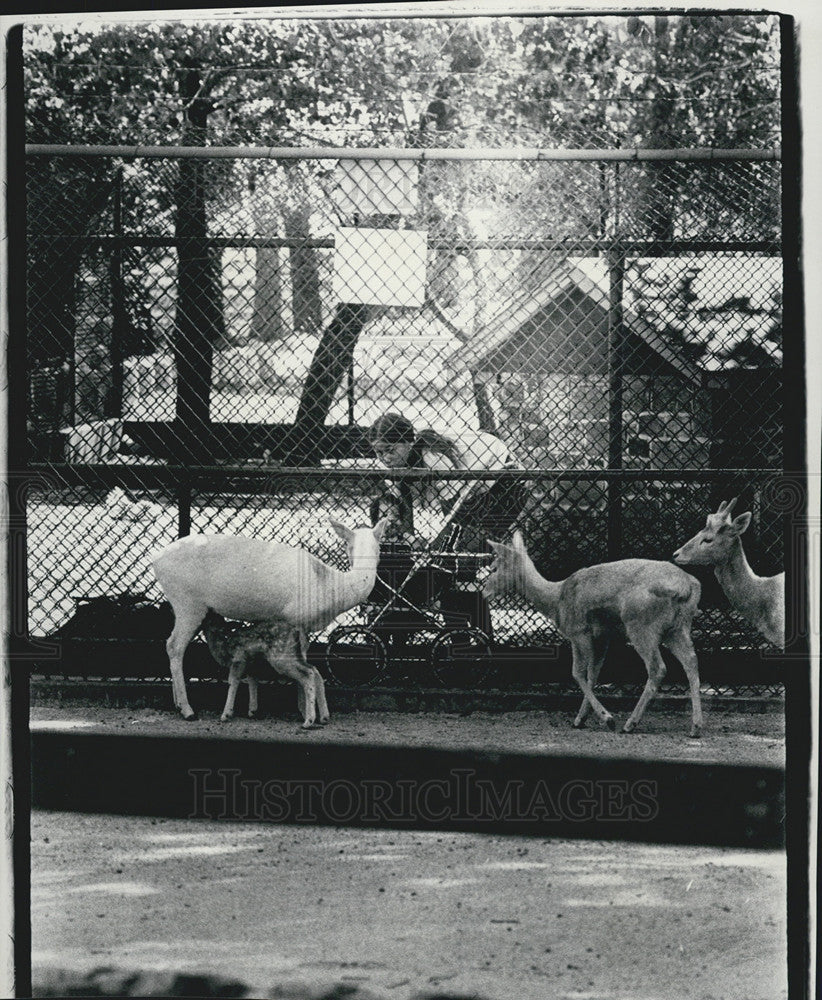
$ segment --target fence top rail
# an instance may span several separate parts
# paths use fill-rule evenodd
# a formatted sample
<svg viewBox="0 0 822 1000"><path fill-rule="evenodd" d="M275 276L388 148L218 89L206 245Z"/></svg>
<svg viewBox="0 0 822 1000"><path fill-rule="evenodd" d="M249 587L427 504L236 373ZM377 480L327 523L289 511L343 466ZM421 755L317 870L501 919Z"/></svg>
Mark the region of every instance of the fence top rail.
<svg viewBox="0 0 822 1000"><path fill-rule="evenodd" d="M556 239L536 240L514 239L473 239L433 236L429 233L428 246L433 249L463 252L470 250L529 250L564 251L573 256L602 256L609 251L622 252L628 256L657 257L706 253L743 253L750 256L758 254L778 256L782 242L778 239L716 239L644 240L615 236L605 239ZM136 232L117 235L110 233L65 233L38 231L30 233L29 240L44 240L50 243L75 243L88 246L141 247L169 248L190 246L192 237L159 236ZM200 237L200 244L213 248L235 248L240 249L263 248L333 249L336 245L334 237L303 238L299 237L263 237L240 235L229 237Z"/></svg>
<svg viewBox="0 0 822 1000"><path fill-rule="evenodd" d="M641 162L656 161L696 162L703 161L777 161L781 159L780 148L762 149L651 149L639 148L602 150L590 149L506 148L455 149L451 148L420 149L404 148L264 147L101 145L97 146L44 144L27 144L25 148L27 156L98 157L192 159L303 159L428 161L432 160L589 161Z"/></svg>
<svg viewBox="0 0 822 1000"><path fill-rule="evenodd" d="M271 479L297 477L312 481L321 480L409 480L426 479L431 476L430 470L369 467L265 466L221 465L185 466L174 464L74 464L34 462L27 467L25 476L39 480L40 485L59 486L60 482L54 477L75 476L104 479L112 477L147 478L159 477L177 482L195 481L200 477ZM436 477L446 481L508 480L621 481L728 483L740 481L772 482L775 490L784 480L785 473L778 469L757 468L739 469L540 469L509 468L505 469L439 471Z"/></svg>

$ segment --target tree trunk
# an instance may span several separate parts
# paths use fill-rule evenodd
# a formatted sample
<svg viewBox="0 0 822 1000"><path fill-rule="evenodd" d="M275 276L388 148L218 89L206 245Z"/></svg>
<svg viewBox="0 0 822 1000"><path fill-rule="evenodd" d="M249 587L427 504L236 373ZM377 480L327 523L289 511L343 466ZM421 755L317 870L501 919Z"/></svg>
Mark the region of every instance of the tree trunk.
<svg viewBox="0 0 822 1000"><path fill-rule="evenodd" d="M63 425L77 422L75 411L76 366L75 343L77 337L82 263L96 255L81 242L57 240L42 233L79 234L109 223L99 221L112 192L107 169L101 162L98 170L74 170L69 161L50 161L45 158L35 158L28 166L30 171L27 208L28 231L27 250L27 328L29 332L26 345L31 385L29 418L34 426L51 434ZM105 293L103 305L109 300Z"/></svg>
<svg viewBox="0 0 822 1000"><path fill-rule="evenodd" d="M205 200L206 162L198 159L182 159L179 164L176 227L175 234L178 241L178 295L174 335L174 352L177 371L176 432L182 449L176 457L183 463L203 464L210 458L210 400L214 345L224 334L220 281L219 262L208 249ZM211 103L196 95L201 85L197 70L188 70L184 83L188 122L185 137L186 145L204 145L207 120Z"/></svg>
<svg viewBox="0 0 822 1000"><path fill-rule="evenodd" d="M285 461L289 465L314 464L322 457L319 451L319 442L325 422L338 389L352 362L356 345L368 314L368 307L361 304L340 303L333 319L324 331L308 371L295 421L287 443Z"/></svg>
<svg viewBox="0 0 822 1000"><path fill-rule="evenodd" d="M108 412L112 388L111 348L113 337L111 306L111 287L107 259L99 252L87 253L77 273L78 313L76 320L74 356L75 388L74 403L75 424L98 421L108 416L121 415Z"/></svg>
<svg viewBox="0 0 822 1000"><path fill-rule="evenodd" d="M272 343L283 339L287 332L282 313L283 302L281 272L281 252L279 248L261 247L256 250L256 259L251 330L252 338L263 343Z"/></svg>
<svg viewBox="0 0 822 1000"><path fill-rule="evenodd" d="M282 249L275 247L259 247L256 251L251 326L251 338L262 343L274 343L287 336L288 330L283 316ZM258 190L256 171L252 170L249 180L250 204L255 233L260 236L269 235L278 231L277 218L269 203L264 201Z"/></svg>
<svg viewBox="0 0 822 1000"><path fill-rule="evenodd" d="M305 245L292 247L290 251L290 270L292 289L293 324L295 332L315 334L320 330L322 322L321 293L316 254L314 249ZM285 231L287 236L301 241L307 240L310 234L309 210L305 205L285 212Z"/></svg>
<svg viewBox="0 0 822 1000"><path fill-rule="evenodd" d="M67 247L61 242L50 246L46 240L36 237L29 241L28 291L27 298L28 327L32 333L28 345L30 363L36 364L56 359L69 360L73 355L76 306L76 280L82 254L71 245Z"/></svg>
<svg viewBox="0 0 822 1000"><path fill-rule="evenodd" d="M646 164L645 193L645 203L648 207L646 220L649 238L662 241L672 240L675 234L674 217L675 191L677 180L677 164L664 162ZM651 147L666 149L675 144L675 138L669 134L669 103L661 92L660 78L667 73L670 39L668 17L656 15L654 19L654 48L656 71L656 91L650 106L649 138Z"/></svg>

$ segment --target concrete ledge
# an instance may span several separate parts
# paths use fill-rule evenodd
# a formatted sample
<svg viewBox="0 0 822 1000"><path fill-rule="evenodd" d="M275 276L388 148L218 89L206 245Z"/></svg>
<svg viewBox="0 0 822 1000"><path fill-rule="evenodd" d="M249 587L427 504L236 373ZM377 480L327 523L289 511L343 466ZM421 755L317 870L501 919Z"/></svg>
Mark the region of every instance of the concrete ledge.
<svg viewBox="0 0 822 1000"><path fill-rule="evenodd" d="M628 840L656 843L778 848L784 845L785 775L781 767L679 761L449 749L369 744L311 743L304 740L222 739L86 732L73 729L34 730L31 735L32 808L80 812L305 825L440 830L515 835Z"/></svg>
<svg viewBox="0 0 822 1000"><path fill-rule="evenodd" d="M11 655L32 676L80 679L153 680L168 678L168 662L164 642L115 639L42 639L30 643L12 642ZM481 684L465 683L464 687L541 690L547 685L572 686L570 648L566 644L522 647L494 646ZM781 685L793 672L793 661L783 655L756 649L699 649L700 676L703 684L717 687ZM425 644L412 647L410 659L389 663L377 682L384 687L433 687L436 683L426 663L430 650ZM602 684L643 686L647 672L635 651L615 645L606 658L601 675ZM204 643L194 640L185 652L184 665L185 677L225 681L224 671L212 660ZM327 646L313 642L308 657L330 681L335 673L326 667ZM667 655L669 683L686 684L682 667ZM337 674L339 684L345 685L351 674Z"/></svg>

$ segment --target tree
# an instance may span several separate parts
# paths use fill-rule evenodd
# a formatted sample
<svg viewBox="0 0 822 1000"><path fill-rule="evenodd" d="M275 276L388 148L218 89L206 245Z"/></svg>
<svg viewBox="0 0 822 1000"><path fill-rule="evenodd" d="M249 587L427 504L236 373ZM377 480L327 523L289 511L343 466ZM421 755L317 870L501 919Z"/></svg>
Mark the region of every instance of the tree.
<svg viewBox="0 0 822 1000"><path fill-rule="evenodd" d="M175 436L183 448L179 461L192 460L199 464L207 461L212 452L208 434L214 345L225 333L223 319L219 261L207 244L206 195L206 164L204 160L183 158L178 165L177 209L175 227L177 246L177 304L173 342L177 379L177 392L175 410ZM192 65L183 76L183 91L187 124L184 134L186 145L205 146L208 116L213 107L208 94L210 89L197 67Z"/></svg>
<svg viewBox="0 0 822 1000"><path fill-rule="evenodd" d="M107 26L86 31L34 26L28 34L28 105L31 141L146 142L165 144L190 141L192 98L206 102L210 140L227 144L508 146L756 145L769 141L777 127L778 47L774 18L766 15L655 16L647 17L502 17L482 19L267 19ZM485 228L496 234L555 233L607 235L616 224L616 202L606 172L598 168L564 176L519 164L478 165L461 173L450 164L425 164L419 214L408 221L450 244L437 250L428 300L469 340L481 329L487 282L471 245L480 232L475 205L482 202ZM668 238L685 217L718 226L741 212L704 174L665 167L647 170L642 184L620 190L621 217L659 238ZM315 330L321 321L316 256L303 239L313 226L311 211L327 165L315 162L279 172L272 222L298 244L289 248L293 315ZM337 312L324 330L300 402L295 440L306 443L323 425L338 384L349 364L366 313L349 307ZM279 302L273 270L285 255L262 248L258 254L257 329L274 328ZM240 168L212 163L198 188L206 204L221 196L237 198ZM473 274L474 322L461 328L453 316L465 313L465 296L454 295L455 237ZM207 300L209 343L219 336L219 294L215 276L204 266L193 285ZM192 419L205 419L207 349L197 361L200 399L186 404ZM757 226L773 220L772 203L743 206ZM151 206L170 211L170 191L152 180ZM537 281L546 256L536 250L522 265ZM263 297L269 293L271 323L261 321ZM743 180L756 180L758 164L749 164Z"/></svg>

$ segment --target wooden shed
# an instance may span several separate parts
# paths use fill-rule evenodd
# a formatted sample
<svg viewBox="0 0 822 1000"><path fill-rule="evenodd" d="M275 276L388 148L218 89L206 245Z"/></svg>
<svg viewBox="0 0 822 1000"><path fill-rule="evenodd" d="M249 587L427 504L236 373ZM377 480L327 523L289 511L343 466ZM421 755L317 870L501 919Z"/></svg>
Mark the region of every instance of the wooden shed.
<svg viewBox="0 0 822 1000"><path fill-rule="evenodd" d="M499 430L527 465L565 467L606 467L613 417L609 423L609 392L613 391L613 372L618 363L622 390L622 444L624 464L657 467L689 467L708 464L709 441L701 370L632 310L624 308L621 347L617 349L610 331L607 263L602 258L562 262L542 287L521 292L516 301L494 315L483 333L452 356L451 363L483 374L492 392Z"/></svg>

